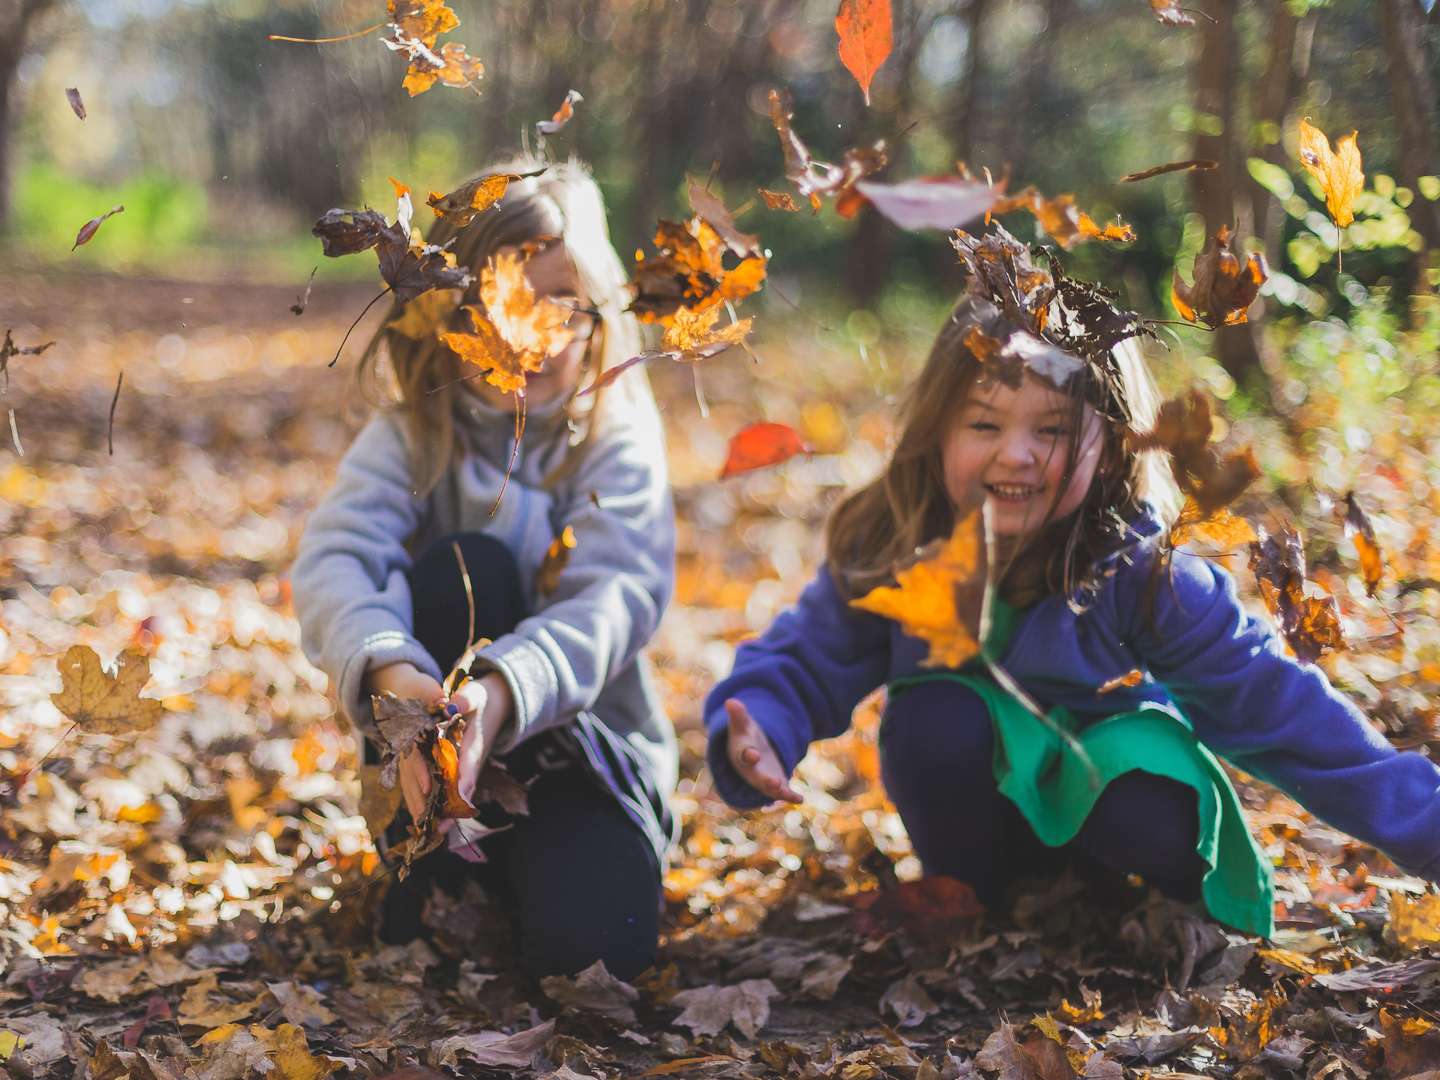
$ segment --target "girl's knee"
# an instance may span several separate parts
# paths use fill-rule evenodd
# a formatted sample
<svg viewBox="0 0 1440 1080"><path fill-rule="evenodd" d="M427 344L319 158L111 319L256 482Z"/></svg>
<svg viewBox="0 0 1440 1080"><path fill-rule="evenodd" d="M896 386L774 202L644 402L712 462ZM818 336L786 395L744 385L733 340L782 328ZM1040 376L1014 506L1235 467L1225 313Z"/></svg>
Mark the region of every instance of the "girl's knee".
<svg viewBox="0 0 1440 1080"><path fill-rule="evenodd" d="M963 684L945 681L921 683L903 692L888 703L879 735L881 758L893 770L930 772L937 770L948 772L979 770L990 773L995 736L988 709L978 693Z"/></svg>
<svg viewBox="0 0 1440 1080"><path fill-rule="evenodd" d="M636 910L616 915L604 925L580 917L563 925L528 929L520 943L520 960L525 973L532 978L557 975L573 977L598 961L603 962L607 972L624 981L630 981L654 964L658 948L658 904L655 912Z"/></svg>

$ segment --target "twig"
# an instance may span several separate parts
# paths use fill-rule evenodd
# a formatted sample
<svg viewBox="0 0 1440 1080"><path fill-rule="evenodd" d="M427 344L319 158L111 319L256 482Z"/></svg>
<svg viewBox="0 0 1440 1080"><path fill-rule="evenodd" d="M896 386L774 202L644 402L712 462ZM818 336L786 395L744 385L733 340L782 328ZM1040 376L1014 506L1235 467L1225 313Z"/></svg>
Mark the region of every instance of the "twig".
<svg viewBox="0 0 1440 1080"><path fill-rule="evenodd" d="M453 540L452 545L464 587L467 601L468 617L467 639L465 649L461 652L467 652L475 645L476 611L473 590L472 581L458 540Z"/></svg>
<svg viewBox="0 0 1440 1080"><path fill-rule="evenodd" d="M55 752L74 730L78 725L79 721L72 721L70 726L40 758L21 773L4 778L16 784L15 789L18 793L19 788L37 768L41 767Z"/></svg>
<svg viewBox="0 0 1440 1080"><path fill-rule="evenodd" d="M367 304L351 324L338 347L335 355L327 366L334 367L337 362L350 335L356 326L375 303L391 292L391 286L387 285L385 289Z"/></svg>
<svg viewBox="0 0 1440 1080"><path fill-rule="evenodd" d="M515 418L516 422L513 445L500 490L489 512L489 516L493 517L497 512L506 489L517 458L525 426L526 400L521 393L515 393Z"/></svg>
<svg viewBox="0 0 1440 1080"><path fill-rule="evenodd" d="M108 451L110 456L114 455L113 436L116 410L123 380L123 368L118 376L115 391L110 406L108 428Z"/></svg>

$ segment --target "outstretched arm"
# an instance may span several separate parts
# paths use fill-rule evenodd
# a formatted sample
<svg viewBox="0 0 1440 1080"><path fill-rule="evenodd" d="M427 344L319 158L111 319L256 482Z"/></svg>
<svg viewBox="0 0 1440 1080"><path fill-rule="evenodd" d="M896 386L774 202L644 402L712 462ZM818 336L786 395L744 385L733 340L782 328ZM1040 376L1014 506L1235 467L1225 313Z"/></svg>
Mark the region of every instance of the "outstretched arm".
<svg viewBox="0 0 1440 1080"><path fill-rule="evenodd" d="M1243 612L1230 574L1207 560L1180 551L1174 557L1169 581L1163 573L1157 584L1153 622L1147 617L1145 590L1148 567L1126 575L1130 594L1119 601L1131 620L1126 636L1135 651L1190 718L1200 739L1239 767L1279 787L1331 825L1381 849L1407 869L1440 880L1440 768L1420 753L1396 751L1347 697L1334 688L1319 668L1290 658L1273 629Z"/></svg>
<svg viewBox="0 0 1440 1080"><path fill-rule="evenodd" d="M715 687L707 697L704 711L709 738L708 763L720 794L732 807L753 808L785 795L779 786L767 788L747 778L730 751L732 699L766 739L779 767L778 777L785 787L811 741L840 734L848 728L855 706L884 680L889 668L890 621L849 608L837 589L827 568L823 567L793 607L779 615L762 637L738 646L733 673ZM760 749L750 738L753 729L742 723L747 735L747 748Z"/></svg>

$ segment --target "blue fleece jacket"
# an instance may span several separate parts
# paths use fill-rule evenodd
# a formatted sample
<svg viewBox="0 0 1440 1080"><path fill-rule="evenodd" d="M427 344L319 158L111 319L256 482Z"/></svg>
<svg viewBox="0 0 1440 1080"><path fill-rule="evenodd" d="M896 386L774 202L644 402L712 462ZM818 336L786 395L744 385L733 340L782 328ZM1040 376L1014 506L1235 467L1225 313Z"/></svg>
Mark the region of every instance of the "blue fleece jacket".
<svg viewBox="0 0 1440 1080"><path fill-rule="evenodd" d="M1063 706L1083 721L1132 710L1145 701L1178 705L1203 743L1244 771L1277 786L1327 823L1388 853L1402 868L1440 881L1440 768L1421 753L1396 751L1350 700L1332 687L1320 668L1291 659L1273 628L1243 611L1231 575L1209 560L1182 552L1173 557L1171 574L1159 577L1151 620L1146 609L1161 525L1148 516L1135 524L1136 540L1104 561L1105 577L1092 606L1078 615L1061 595L1051 595L1023 611L1000 663L1042 706ZM890 620L849 607L824 566L793 607L779 615L762 637L738 646L733 672L710 692L705 707L710 767L721 796L736 808L753 808L767 801L738 775L726 758L726 699L742 700L771 741L788 773L796 767L811 741L842 734L860 700L883 683L918 672L928 647ZM1139 668L1148 677L1137 686L1098 696L1095 689L1114 676Z"/></svg>

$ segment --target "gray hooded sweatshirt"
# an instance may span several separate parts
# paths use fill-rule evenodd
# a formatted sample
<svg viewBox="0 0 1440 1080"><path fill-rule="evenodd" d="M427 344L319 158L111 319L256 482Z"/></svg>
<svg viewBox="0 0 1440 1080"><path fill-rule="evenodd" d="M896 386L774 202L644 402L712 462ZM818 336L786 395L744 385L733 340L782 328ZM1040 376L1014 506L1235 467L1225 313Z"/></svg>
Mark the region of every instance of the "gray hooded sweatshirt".
<svg viewBox="0 0 1440 1080"><path fill-rule="evenodd" d="M514 698L514 719L494 748L497 755L548 729L569 724L594 731L596 721L630 748L660 794L674 790L678 769L674 731L658 702L641 649L652 636L674 589L675 526L661 422L646 380L638 371L608 393L590 441L573 449L562 400L528 412L526 431L499 509L491 516L513 444L514 416L457 392L454 418L464 448L431 494L419 498L413 489L406 434L400 417L383 411L371 418L342 459L334 487L308 519L291 574L305 654L330 677L343 711L362 734L373 730L373 716L361 686L366 669L405 660L440 680L444 674L412 633L412 604L407 576L413 557L439 538L460 531L483 531L503 541L516 558L529 614L514 630L479 650L479 659L505 677ZM554 592L537 596L536 576L550 543L569 524L578 540ZM580 457L562 478L547 487L543 481L572 452Z"/></svg>

